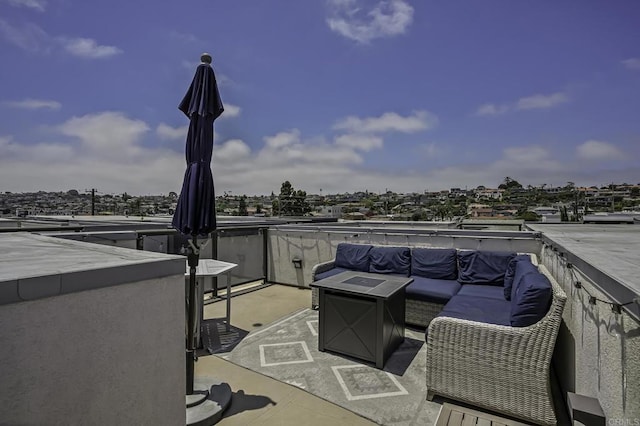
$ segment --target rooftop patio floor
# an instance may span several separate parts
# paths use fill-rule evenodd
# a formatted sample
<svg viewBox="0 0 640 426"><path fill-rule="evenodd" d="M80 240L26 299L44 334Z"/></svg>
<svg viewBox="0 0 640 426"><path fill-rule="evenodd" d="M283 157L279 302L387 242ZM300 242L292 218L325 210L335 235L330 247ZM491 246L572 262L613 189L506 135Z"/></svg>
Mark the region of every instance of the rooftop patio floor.
<svg viewBox="0 0 640 426"><path fill-rule="evenodd" d="M219 424L224 426L231 425L297 425L303 422L307 425L374 425L376 424L354 413L297 388L239 366L215 356L204 356L199 358L196 364L196 375L212 376L230 385L233 393L232 402ZM273 322L291 313L311 306L311 290L282 285L273 285L232 298L231 325L249 332ZM226 304L222 302L205 305L204 319L224 317Z"/></svg>
<svg viewBox="0 0 640 426"><path fill-rule="evenodd" d="M215 355L200 356L196 364L196 376L209 376L229 384L233 393L231 404L218 424L225 426L230 425L297 425L302 423L310 425L374 425L377 424L359 415L298 388L234 364ZM233 327L249 332L274 322L290 314L311 306L311 290L284 285L273 284L256 290L233 296L231 322ZM218 302L206 304L204 310L204 319L224 319L226 304L223 300ZM563 409L555 410L560 424L566 424L570 422ZM558 389L555 389L556 407L565 406ZM512 424L506 419L502 419L503 424Z"/></svg>

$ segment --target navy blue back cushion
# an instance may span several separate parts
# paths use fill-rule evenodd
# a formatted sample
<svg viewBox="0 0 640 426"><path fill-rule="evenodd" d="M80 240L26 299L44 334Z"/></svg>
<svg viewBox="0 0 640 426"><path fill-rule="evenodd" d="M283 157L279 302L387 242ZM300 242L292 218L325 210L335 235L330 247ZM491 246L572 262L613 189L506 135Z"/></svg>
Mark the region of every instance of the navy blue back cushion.
<svg viewBox="0 0 640 426"><path fill-rule="evenodd" d="M448 279L455 280L457 277L457 253L455 249L439 248L413 248L411 251L411 274L427 278L438 279Z"/></svg>
<svg viewBox="0 0 640 426"><path fill-rule="evenodd" d="M538 272L526 272L514 286L514 292L511 303L511 325L515 327L525 327L534 324L543 318L548 311L552 297L552 286L546 276Z"/></svg>
<svg viewBox="0 0 640 426"><path fill-rule="evenodd" d="M365 272L369 272L369 253L372 248L372 245L365 245L345 243L340 243L337 248L336 252L336 256L334 264L335 267L343 268L356 271Z"/></svg>
<svg viewBox="0 0 640 426"><path fill-rule="evenodd" d="M531 259L529 255L517 255L508 264L504 279L504 298L507 300L511 300L511 296L513 283L515 276L516 266L519 261L527 262L533 266Z"/></svg>
<svg viewBox="0 0 640 426"><path fill-rule="evenodd" d="M515 264L514 274L510 296L509 300L513 300L515 296L515 293L517 285L525 274L532 272L538 273L539 271L537 267L530 262L524 261L520 261Z"/></svg>
<svg viewBox="0 0 640 426"><path fill-rule="evenodd" d="M408 247L394 247L374 246L369 253L370 262L369 265L369 272L387 274L400 274L408 277L411 263L410 250Z"/></svg>
<svg viewBox="0 0 640 426"><path fill-rule="evenodd" d="M503 285L504 277L509 263L516 254L509 252L487 251L459 251L458 256L459 268L458 281L463 284L482 284Z"/></svg>

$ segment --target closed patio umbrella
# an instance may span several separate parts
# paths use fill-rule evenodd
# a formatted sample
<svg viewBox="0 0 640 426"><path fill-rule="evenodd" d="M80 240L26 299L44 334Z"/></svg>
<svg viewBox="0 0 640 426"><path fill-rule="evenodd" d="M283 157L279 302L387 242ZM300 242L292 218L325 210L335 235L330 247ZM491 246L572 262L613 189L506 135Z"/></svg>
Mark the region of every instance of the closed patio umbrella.
<svg viewBox="0 0 640 426"><path fill-rule="evenodd" d="M216 229L215 202L213 180L210 165L212 157L213 143L213 122L221 115L224 110L219 94L214 73L210 65L211 59L210 55L204 54L190 87L178 108L190 119L189 128L186 143L186 157L187 167L184 177L182 188L172 222L173 227L179 230L182 234L189 235L196 239L198 235L205 235Z"/></svg>
<svg viewBox="0 0 640 426"><path fill-rule="evenodd" d="M210 65L212 57L206 53L201 56L202 63L198 66L192 82L179 108L190 120L186 144L186 168L182 187L171 225L183 234L190 236L188 249L189 283L186 364L186 376L187 410L202 400L200 390L198 394L194 395L195 340L194 335L196 312L196 269L199 259L199 249L197 237L206 235L216 229L215 202L213 179L210 165L213 151L213 122L221 115L224 110L219 94L213 69ZM203 391L208 393L209 389Z"/></svg>

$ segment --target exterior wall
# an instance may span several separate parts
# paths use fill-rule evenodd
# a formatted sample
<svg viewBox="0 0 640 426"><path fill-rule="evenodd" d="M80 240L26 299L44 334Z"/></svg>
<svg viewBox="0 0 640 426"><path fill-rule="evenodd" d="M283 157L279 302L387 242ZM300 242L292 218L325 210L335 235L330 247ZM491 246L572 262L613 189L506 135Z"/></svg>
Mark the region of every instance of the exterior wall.
<svg viewBox="0 0 640 426"><path fill-rule="evenodd" d="M591 280L575 268L567 269L564 261L549 249L543 249L541 260L564 289L568 297L554 355L554 366L564 392L573 392L598 399L608 419L625 420L631 424L640 421L640 324L624 312L618 318L621 333L614 332L613 315L609 305L599 302L594 306L589 304L587 294L574 286L576 279L591 294L602 300L609 300L607 296L596 289Z"/></svg>
<svg viewBox="0 0 640 426"><path fill-rule="evenodd" d="M539 254L541 245L539 241L532 238L494 237L482 237L438 235L433 235L434 231L425 230L424 234L416 233L404 233L399 229L390 229L386 232L370 232L355 227L338 231L321 231L313 229L307 231L299 230L269 229L267 245L268 271L268 281L305 287L309 287L311 280L311 270L316 264L334 259L337 245L342 242L381 245L428 247L438 247L523 252ZM297 270L292 262L294 258L302 259L302 268Z"/></svg>
<svg viewBox="0 0 640 426"><path fill-rule="evenodd" d="M28 425L125 425L177 425L185 423L184 276L177 275L1 306L0 307L0 423Z"/></svg>

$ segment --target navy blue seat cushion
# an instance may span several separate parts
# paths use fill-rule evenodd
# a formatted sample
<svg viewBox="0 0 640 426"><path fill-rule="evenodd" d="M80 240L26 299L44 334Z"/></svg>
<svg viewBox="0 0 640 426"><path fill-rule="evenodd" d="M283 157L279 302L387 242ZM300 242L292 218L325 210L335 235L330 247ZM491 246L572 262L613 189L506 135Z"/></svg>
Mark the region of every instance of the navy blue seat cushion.
<svg viewBox="0 0 640 426"><path fill-rule="evenodd" d="M455 280L457 277L457 253L456 249L438 248L413 248L411 251L411 275L437 279L448 279Z"/></svg>
<svg viewBox="0 0 640 426"><path fill-rule="evenodd" d="M492 324L510 326L511 322L510 303L504 299L486 298L479 298L475 296L462 295L458 294L451 299L444 307L437 317L450 317Z"/></svg>
<svg viewBox="0 0 640 426"><path fill-rule="evenodd" d="M374 273L403 275L408 277L411 263L410 250L408 247L396 247L374 246L369 252L369 257L370 261L369 266L369 272Z"/></svg>
<svg viewBox="0 0 640 426"><path fill-rule="evenodd" d="M518 262L526 262L533 266L531 259L529 255L516 255L508 264L504 279L504 298L507 300L511 300L511 296L516 267Z"/></svg>
<svg viewBox="0 0 640 426"><path fill-rule="evenodd" d="M346 243L340 243L337 247L334 265L337 267L363 272L369 272L369 253L372 248L372 245L365 245Z"/></svg>
<svg viewBox="0 0 640 426"><path fill-rule="evenodd" d="M552 287L550 282L546 276L539 272L528 272L521 276L519 281L514 283L514 294L512 295L510 315L510 324L515 327L525 327L534 324L543 318L549 309L552 297Z"/></svg>
<svg viewBox="0 0 640 426"><path fill-rule="evenodd" d="M498 286L492 285L463 285L457 295L462 295L474 297L480 297L496 299L501 300L505 300L504 295L503 288Z"/></svg>
<svg viewBox="0 0 640 426"><path fill-rule="evenodd" d="M417 300L443 304L447 303L453 296L457 294L461 287L461 286L456 280L446 280L421 277L412 275L411 277L415 280L405 288L405 295L406 299Z"/></svg>
<svg viewBox="0 0 640 426"><path fill-rule="evenodd" d="M343 268L337 267L321 273L316 274L314 278L316 279L313 281L318 281L322 279L328 278L337 274L348 271L347 269Z"/></svg>
<svg viewBox="0 0 640 426"><path fill-rule="evenodd" d="M485 251L459 251L458 256L459 268L458 281L463 284L484 284L503 285L504 277L509 263L516 254L511 252Z"/></svg>

